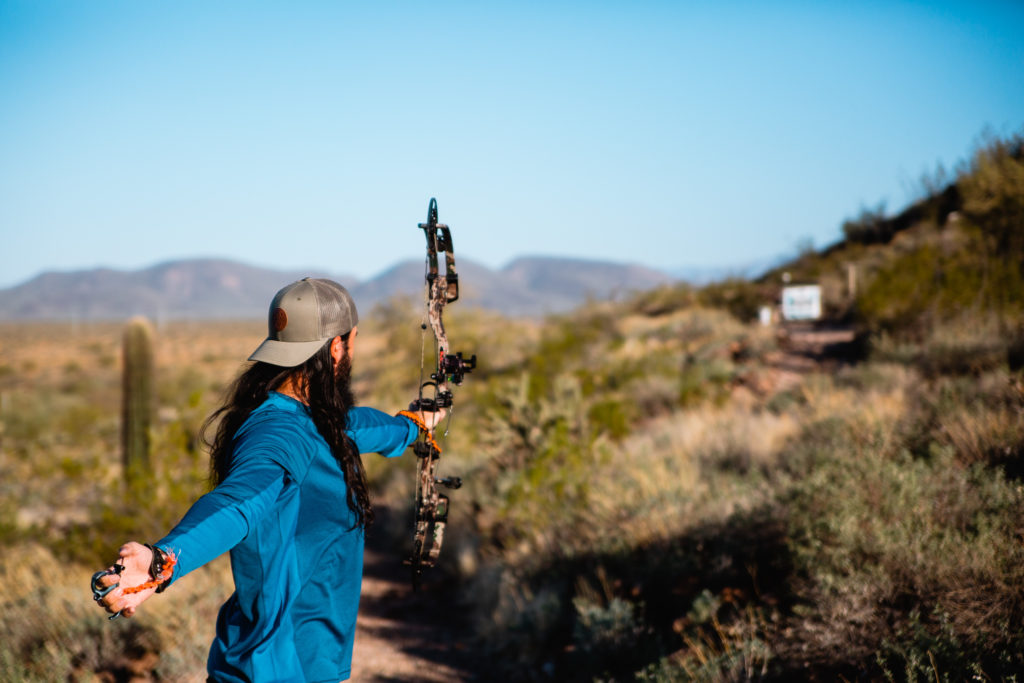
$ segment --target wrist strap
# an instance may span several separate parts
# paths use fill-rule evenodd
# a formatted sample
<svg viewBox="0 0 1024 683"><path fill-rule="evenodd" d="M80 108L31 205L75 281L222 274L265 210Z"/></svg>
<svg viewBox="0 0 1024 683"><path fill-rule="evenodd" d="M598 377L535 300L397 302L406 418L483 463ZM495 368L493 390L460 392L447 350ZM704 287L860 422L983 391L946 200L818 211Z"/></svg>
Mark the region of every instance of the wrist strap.
<svg viewBox="0 0 1024 683"><path fill-rule="evenodd" d="M152 554L152 560L149 572L154 581L160 582L156 589L156 593L162 593L168 586L173 573L173 568L174 562L168 560L167 554L159 547L147 543L143 545L151 550Z"/></svg>
<svg viewBox="0 0 1024 683"><path fill-rule="evenodd" d="M426 426L426 424L418 414L407 410L401 410L396 415L408 418L418 426L426 441L440 454L441 449Z"/></svg>

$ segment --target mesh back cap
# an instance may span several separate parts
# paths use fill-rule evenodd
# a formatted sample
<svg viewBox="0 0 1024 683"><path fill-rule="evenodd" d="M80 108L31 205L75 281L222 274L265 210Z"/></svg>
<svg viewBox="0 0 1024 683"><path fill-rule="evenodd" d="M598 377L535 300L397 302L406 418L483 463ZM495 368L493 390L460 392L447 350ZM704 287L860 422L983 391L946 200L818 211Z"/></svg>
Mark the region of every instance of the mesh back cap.
<svg viewBox="0 0 1024 683"><path fill-rule="evenodd" d="M302 364L312 356L329 340L349 332L359 322L355 304L347 290L336 282L327 279L305 278L288 285L277 292L270 305L268 316L268 336L248 358L252 361L260 361L283 367L292 367Z"/></svg>

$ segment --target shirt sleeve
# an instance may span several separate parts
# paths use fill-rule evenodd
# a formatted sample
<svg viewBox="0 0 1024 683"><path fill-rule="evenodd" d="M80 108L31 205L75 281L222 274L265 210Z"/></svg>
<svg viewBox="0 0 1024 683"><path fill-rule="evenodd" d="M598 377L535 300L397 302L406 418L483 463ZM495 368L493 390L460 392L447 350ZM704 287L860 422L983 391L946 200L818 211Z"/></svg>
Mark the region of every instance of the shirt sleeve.
<svg viewBox="0 0 1024 683"><path fill-rule="evenodd" d="M233 464L230 474L219 486L196 501L173 530L155 544L165 551L175 553L177 561L170 583L230 550L242 540L275 502L285 487L295 485L280 465L268 459L250 458Z"/></svg>
<svg viewBox="0 0 1024 683"><path fill-rule="evenodd" d="M310 441L321 438L314 435L316 429L310 420L307 430L301 421L286 418L282 419L282 411L268 410L252 414L233 437L233 449L230 469L232 473L250 460L263 462L268 460L278 464L294 481L301 482L305 479L311 461L310 454L315 448Z"/></svg>
<svg viewBox="0 0 1024 683"><path fill-rule="evenodd" d="M385 457L394 457L400 455L418 437L419 429L410 419L399 416L392 416L376 409L365 407L352 407L348 413L348 428L346 432L355 443L360 453L378 453Z"/></svg>

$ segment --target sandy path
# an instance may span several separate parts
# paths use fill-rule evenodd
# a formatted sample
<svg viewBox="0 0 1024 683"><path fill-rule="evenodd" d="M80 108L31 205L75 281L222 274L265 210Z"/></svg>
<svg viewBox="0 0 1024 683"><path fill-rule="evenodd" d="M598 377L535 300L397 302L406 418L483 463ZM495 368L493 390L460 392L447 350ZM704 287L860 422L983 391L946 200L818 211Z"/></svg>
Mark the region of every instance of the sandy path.
<svg viewBox="0 0 1024 683"><path fill-rule="evenodd" d="M412 592L409 571L391 551L374 548L372 533L366 550L363 584L354 650L352 680L359 682L412 682L473 681L471 654L464 637L465 624L458 614L459 608L446 590L429 576L419 592Z"/></svg>
<svg viewBox="0 0 1024 683"><path fill-rule="evenodd" d="M791 389L799 385L804 375L821 369L824 364L840 360L853 351L851 347L855 341L855 331L848 327L826 327L818 328L809 324L792 324L779 330L779 350L766 355L766 363L775 372L772 391L783 391Z"/></svg>

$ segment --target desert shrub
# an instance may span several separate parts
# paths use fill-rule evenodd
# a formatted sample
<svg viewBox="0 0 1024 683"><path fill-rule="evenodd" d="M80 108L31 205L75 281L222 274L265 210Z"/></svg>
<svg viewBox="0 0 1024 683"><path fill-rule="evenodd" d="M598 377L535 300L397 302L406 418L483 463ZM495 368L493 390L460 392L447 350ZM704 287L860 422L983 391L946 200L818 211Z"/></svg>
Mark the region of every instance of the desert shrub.
<svg viewBox="0 0 1024 683"><path fill-rule="evenodd" d="M683 406L693 406L708 400L719 404L728 397L730 384L734 377L734 368L732 363L722 358L712 358L698 359L692 356L688 356L684 358L679 380L679 403Z"/></svg>
<svg viewBox="0 0 1024 683"><path fill-rule="evenodd" d="M76 443L80 443L98 440L117 439L117 422L105 411L100 407L91 403L76 403L71 405L54 419L56 429L66 438Z"/></svg>
<svg viewBox="0 0 1024 683"><path fill-rule="evenodd" d="M27 534L24 530L20 529L17 520L17 509L13 500L5 498L0 503L0 547L7 547L12 546L21 541Z"/></svg>
<svg viewBox="0 0 1024 683"><path fill-rule="evenodd" d="M842 232L847 241L865 244L880 243L888 242L894 234L891 223L886 221L885 210L885 204L881 203L875 208L863 207L855 218L845 220L842 225Z"/></svg>
<svg viewBox="0 0 1024 683"><path fill-rule="evenodd" d="M3 425L4 448L21 457L26 457L36 447L53 442L54 434L50 423L55 408L61 405L60 399L48 391L45 395L31 394L11 403L0 415Z"/></svg>
<svg viewBox="0 0 1024 683"><path fill-rule="evenodd" d="M924 196L894 216L886 218L884 201L874 208L863 207L857 217L843 221L842 228L847 247L890 243L897 234L923 224L941 226L946 223L950 215L962 205L962 198L958 186L947 182L945 171L939 168L934 178L923 178L922 186ZM857 253L857 249L846 249L851 253Z"/></svg>
<svg viewBox="0 0 1024 683"><path fill-rule="evenodd" d="M616 398L611 398L600 400L591 405L587 414L588 419L599 431L607 434L616 439L624 437L631 431L630 426L634 418L634 412L631 408L632 405Z"/></svg>
<svg viewBox="0 0 1024 683"><path fill-rule="evenodd" d="M662 286L637 295L626 305L629 309L650 317L664 316L686 308L696 306L698 298L698 290L687 284L678 284L671 286Z"/></svg>
<svg viewBox="0 0 1024 683"><path fill-rule="evenodd" d="M495 412L484 418L489 422L482 448L491 456L487 466L477 473L475 495L483 498L477 504L492 511L486 517L494 522L490 530L491 542L503 546L520 543L532 548L556 546L564 542L566 534L587 506L589 495L589 473L600 461L594 456L601 451L595 445L608 426L595 423L582 405L582 396L578 382L568 376L560 376L552 388L552 396L530 401L529 377L523 374L516 384L503 383ZM596 403L598 415L617 409L608 404Z"/></svg>
<svg viewBox="0 0 1024 683"><path fill-rule="evenodd" d="M1006 653L1018 651L1024 635L1024 552L1013 531L1022 522L1021 492L997 472L985 467L957 468L951 449L934 449L929 459L913 458L907 451L888 453L869 448L826 446L812 435L804 435L805 447L821 451L814 468L793 487L789 500L791 545L799 573L808 578L800 591L807 603L815 605L813 616L804 627L802 656L840 670L870 670L880 662L890 667L897 652L907 653L900 667L924 652L918 645L926 642L940 669L959 679L980 667L990 675L1003 675L1015 669L999 663Z"/></svg>
<svg viewBox="0 0 1024 683"><path fill-rule="evenodd" d="M158 403L163 406L169 406L179 409L186 407L191 408L199 407L207 399L211 402L220 397L214 396L206 397L213 384L209 375L190 365L180 368L174 368L161 374L156 389Z"/></svg>
<svg viewBox="0 0 1024 683"><path fill-rule="evenodd" d="M431 332L420 327L424 314L407 298L396 298L377 304L361 325L361 334L357 342L357 358L354 371L358 399L368 401L367 392L372 392L372 398L390 403L398 401L401 408L415 397L418 376L414 370L420 366L421 356L429 356L423 359L424 367L434 368L434 362ZM372 329L376 338L383 338L383 347L388 353L365 352L359 345Z"/></svg>
<svg viewBox="0 0 1024 683"><path fill-rule="evenodd" d="M857 299L857 314L861 322L876 330L905 331L921 335L924 328L932 324L934 320L979 310L984 304L984 272L975 261L962 253L946 254L931 246L925 246L896 258L878 271L869 285L863 289Z"/></svg>
<svg viewBox="0 0 1024 683"><path fill-rule="evenodd" d="M698 302L706 308L726 310L738 320L745 323L756 319L761 306L777 299L775 292L765 286L744 279L734 278L710 284L701 289L698 294Z"/></svg>
<svg viewBox="0 0 1024 683"><path fill-rule="evenodd" d="M1012 265L1018 276L1024 274L1024 193L1024 135L1018 134L1005 139L990 138L976 151L969 167L958 180L958 186L963 196L963 211L966 218L985 236L986 252L989 257Z"/></svg>
<svg viewBox="0 0 1024 683"><path fill-rule="evenodd" d="M600 677L629 675L650 658L655 640L651 627L644 623L643 615L644 607L642 603L634 603L617 597L605 598L599 595L581 595L579 588L572 604L576 612L572 628L573 668L593 672L600 672Z"/></svg>
<svg viewBox="0 0 1024 683"><path fill-rule="evenodd" d="M695 681L747 681L762 680L768 677L772 651L766 639L772 625L763 610L752 605L740 606L704 591L697 597L686 619L697 626L682 637L686 647L636 672L635 680L662 683L679 683Z"/></svg>
<svg viewBox="0 0 1024 683"><path fill-rule="evenodd" d="M774 588L785 585L790 568L777 511L761 508L731 515L719 523L698 524L674 538L638 546L618 542L619 547L557 556L526 558L516 569L507 565L498 602L488 614L495 644L508 655L512 678L532 678L542 671L556 679L589 680L596 678L618 680L632 678L634 672L658 670L659 662L681 649L688 651L688 666L697 667L699 660L729 652L714 663L705 663L705 670L718 672L763 665L769 655L759 630L767 615L789 598ZM673 669L674 664L663 664L661 670Z"/></svg>
<svg viewBox="0 0 1024 683"><path fill-rule="evenodd" d="M970 165L961 173L956 185L929 202L945 206L951 202L962 202L963 220L955 223L961 243L933 241L887 255L857 299L856 308L860 322L876 330L886 330L920 338L937 322L966 318L966 324L983 315L994 315L1003 323L1003 329L1019 324L1024 293L1024 178L1024 140L1018 135L1005 140L993 139L978 149ZM880 228L891 224L870 212L863 219L847 224L854 235L874 237ZM907 227L924 220L923 209L908 211Z"/></svg>
<svg viewBox="0 0 1024 683"><path fill-rule="evenodd" d="M963 466L979 464L998 467L1009 477L1018 479L1024 475L1024 387L1019 376L996 370L978 377L942 377L920 385L915 392L912 409L901 422L899 428L906 447L918 457L930 457L936 448L950 449L957 463Z"/></svg>
<svg viewBox="0 0 1024 683"><path fill-rule="evenodd" d="M593 372L596 366L600 366L599 350L616 343L620 340L615 317L604 310L596 309L577 315L550 319L544 334L536 348L528 357L527 364L530 380L530 397L535 400L551 392L554 380L563 372L578 368L585 368Z"/></svg>

